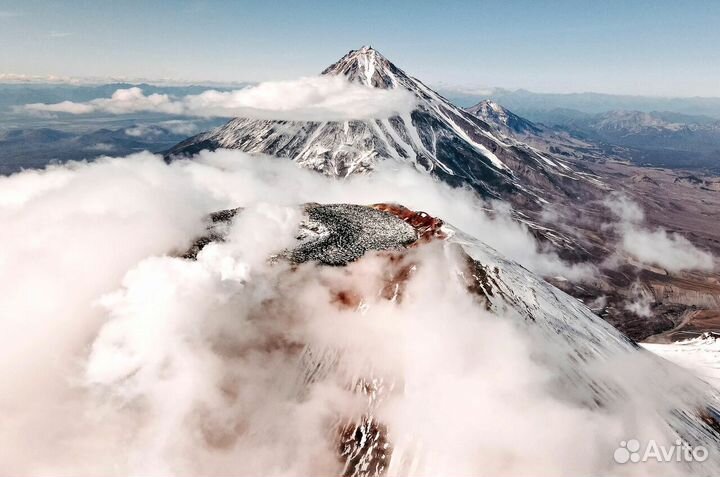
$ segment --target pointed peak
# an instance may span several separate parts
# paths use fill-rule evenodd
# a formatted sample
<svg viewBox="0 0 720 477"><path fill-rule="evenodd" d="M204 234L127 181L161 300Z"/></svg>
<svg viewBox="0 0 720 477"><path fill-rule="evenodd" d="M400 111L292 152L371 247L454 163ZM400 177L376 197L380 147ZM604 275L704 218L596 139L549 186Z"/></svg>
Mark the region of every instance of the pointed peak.
<svg viewBox="0 0 720 477"><path fill-rule="evenodd" d="M465 110L496 127L507 128L514 133L527 133L536 134L541 132L537 125L528 120L517 115L494 101L489 99L485 99L473 106Z"/></svg>
<svg viewBox="0 0 720 477"><path fill-rule="evenodd" d="M380 61L388 61L382 54L369 45L365 45L360 48L355 50L351 50L344 58L367 58L367 61L370 61L376 63Z"/></svg>
<svg viewBox="0 0 720 477"><path fill-rule="evenodd" d="M359 48L354 50L350 50L346 56L357 55L379 56L380 58L384 58L380 52L375 49L370 45L364 45Z"/></svg>
<svg viewBox="0 0 720 477"><path fill-rule="evenodd" d="M487 119L491 117L502 120L503 122L507 121L508 116L514 116L514 114L504 107L490 99L485 99L466 109L470 113L483 118Z"/></svg>
<svg viewBox="0 0 720 477"><path fill-rule="evenodd" d="M484 99L473 106L467 109L470 111L475 110L491 110L497 112L503 112L508 110L494 101L490 99Z"/></svg>
<svg viewBox="0 0 720 477"><path fill-rule="evenodd" d="M322 72L323 75L344 75L349 81L384 89L391 89L397 87L398 83L398 78L404 78L407 76L379 52L371 46L365 45L358 49L349 51L345 56Z"/></svg>

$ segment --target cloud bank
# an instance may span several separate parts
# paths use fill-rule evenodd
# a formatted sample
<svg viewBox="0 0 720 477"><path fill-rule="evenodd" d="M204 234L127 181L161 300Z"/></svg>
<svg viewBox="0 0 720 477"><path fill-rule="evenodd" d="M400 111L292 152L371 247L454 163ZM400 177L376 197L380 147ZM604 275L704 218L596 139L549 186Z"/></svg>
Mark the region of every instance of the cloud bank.
<svg viewBox="0 0 720 477"><path fill-rule="evenodd" d="M604 203L619 219L618 224L612 224L620 236L620 245L623 251L646 264L661 267L671 272L677 272L687 270L696 270L709 271L714 269L715 261L712 254L698 248L680 234L669 232L661 228L649 229L643 225L644 213L638 205L625 196L617 195L607 199Z"/></svg>
<svg viewBox="0 0 720 477"><path fill-rule="evenodd" d="M451 189L409 169L381 169L377 174L339 182L297 167L293 162L222 150L170 164L148 153L28 171L0 179L0 287L3 291L0 314L4 340L0 362L13 364L0 373L0 445L3 470L10 475L337 475L342 473L328 434L346 419L356 419L367 407L367 398L347 386L360 376L373 378L371 385L391 389L375 413L386 425L395 447L389 475L447 475L612 474L611 455L621 438L673 436L670 429L656 427L656 409L685 408L694 382L658 368L649 356L639 354L593 365L579 361L574 365L602 380L611 379L623 397L597 412L576 403L551 365L567 351L532 333L524 322L490 314L456 278L458 265L443 247L421 247L408 253L418 265L401 300L390 302L370 293L387 280L381 256L370 256L345 268L300 265L291 274L283 263L269 264L266 257L294 243L299 214L296 204L307 201L369 203L394 200L439 216L506 250L542 256L523 229L483 216L469 191ZM178 257L204 229L207 212L238 206L246 207L229 229L226 242L208 245L193 262ZM344 289L367 291L362 309L344 309L331 299ZM671 462L660 469L672 475L680 470ZM639 466L626 471L651 472Z"/></svg>
<svg viewBox="0 0 720 477"><path fill-rule="evenodd" d="M242 89L225 92L210 90L196 95L174 98L166 94L145 94L141 88L118 89L110 98L100 98L85 102L66 101L54 104L37 103L24 105L21 110L34 114L51 113L84 114L97 113L123 114L145 112L206 117L246 117L260 119L312 121L337 121L386 118L399 114L407 114L414 109L416 102L414 96L404 89L377 89L349 82L339 76L318 76L289 81L276 81L263 83Z"/></svg>

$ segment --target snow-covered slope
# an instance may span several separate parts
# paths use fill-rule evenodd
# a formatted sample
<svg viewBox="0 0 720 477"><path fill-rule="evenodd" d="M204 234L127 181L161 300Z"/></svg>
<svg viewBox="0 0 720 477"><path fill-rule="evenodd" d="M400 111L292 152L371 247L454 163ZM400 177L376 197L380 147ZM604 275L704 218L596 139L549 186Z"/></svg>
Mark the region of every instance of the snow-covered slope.
<svg viewBox="0 0 720 477"><path fill-rule="evenodd" d="M186 140L167 152L167 157L191 154L203 149L229 148L290 158L303 166L334 176L343 176L370 171L378 161L390 159L409 163L421 170L429 172L453 185L469 185L485 196L511 198L521 202L538 203L556 194L575 197L578 193L577 181L583 181L570 168L546 158L529 146L497 135L493 128L476 116L457 107L416 79L408 75L371 47L351 51L324 71L322 75L338 75L372 88L404 88L417 98L417 108L410 113L385 119L336 122L276 121L235 118L222 127Z"/></svg>
<svg viewBox="0 0 720 477"><path fill-rule="evenodd" d="M307 399L329 383L345 383L344 391L322 405L334 408L343 395L360 396L363 404L347 415L341 413L327 431L327 449L336 449L340 467L335 473L348 476L467 474L526 475L531 467L548 475L712 475L720 471L720 457L715 452L720 442L720 402L715 391L690 375L643 350L580 303L478 240L435 218L397 205L307 204L297 244L273 259L275 264L288 260L294 265L272 283L288 281L277 296L263 288L264 303L276 310L298 310L291 296L302 285L313 291L313 302L301 301L304 319L329 310L333 332L323 329L318 339L294 332L292 344L274 339L296 363L297 399ZM705 462L645 463L623 467L612 460L615 448L628 439L651 439L672 447L678 439L711 450ZM218 215L220 221L232 221L236 210ZM263 320L272 320L274 314L262 312ZM187 258L198 257L201 246ZM216 229L210 234L223 241ZM262 326L272 331L272 322ZM458 413L464 424L458 428Z"/></svg>
<svg viewBox="0 0 720 477"><path fill-rule="evenodd" d="M716 334L706 333L698 337L671 343L642 343L643 347L691 371L699 377L720 390L720 339Z"/></svg>

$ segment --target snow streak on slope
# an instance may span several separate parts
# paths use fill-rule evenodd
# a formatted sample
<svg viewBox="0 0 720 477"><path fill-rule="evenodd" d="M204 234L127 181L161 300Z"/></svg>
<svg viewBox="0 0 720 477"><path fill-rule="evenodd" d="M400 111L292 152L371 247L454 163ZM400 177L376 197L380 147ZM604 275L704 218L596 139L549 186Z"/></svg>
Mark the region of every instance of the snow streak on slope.
<svg viewBox="0 0 720 477"><path fill-rule="evenodd" d="M533 151L533 158L543 160L546 165L555 170L560 174L567 173L569 178L577 178L583 173L576 173L571 166L565 163L566 158L552 153L553 159L548 158L548 153L543 153L531 145L548 141L556 137L556 133L517 115L491 100L485 100L465 110L482 120L492 127L506 142L529 148ZM561 140L563 144L568 142L568 138L563 137Z"/></svg>
<svg viewBox="0 0 720 477"><path fill-rule="evenodd" d="M167 156L194 154L203 149L230 148L253 153L264 153L290 158L304 166L330 175L342 177L371 170L379 160L391 159L409 163L417 169L430 173L455 186L468 185L487 197L516 197L522 202L539 203L541 197L574 195L575 182L581 179L570 170L563 169L544 158L532 148L521 143L503 138L482 120L454 105L416 79L409 76L372 48L364 47L350 52L321 74L343 77L353 83L380 90L401 89L410 92L417 101L417 106L410 114L360 121L266 121L238 118L215 130L190 138L168 151Z"/></svg>

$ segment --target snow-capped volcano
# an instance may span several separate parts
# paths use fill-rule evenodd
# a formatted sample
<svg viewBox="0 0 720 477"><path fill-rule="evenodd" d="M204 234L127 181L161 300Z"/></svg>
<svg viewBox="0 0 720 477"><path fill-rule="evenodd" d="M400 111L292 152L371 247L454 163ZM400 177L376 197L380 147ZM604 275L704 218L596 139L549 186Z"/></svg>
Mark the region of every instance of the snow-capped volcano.
<svg viewBox="0 0 720 477"><path fill-rule="evenodd" d="M323 75L344 76L348 81L374 88L407 90L416 98L417 106L412 112L382 119L339 121L295 121L236 118L221 127L182 142L167 152L167 157L193 154L204 149L228 148L289 158L301 165L329 175L342 177L372 170L379 161L389 159L408 163L453 185L468 185L487 197L502 197L521 203L538 203L555 195L576 197L582 190L575 185L580 178L569 166L547 158L531 147L504 137L480 118L454 105L417 79L408 75L372 47L352 51L323 71Z"/></svg>
<svg viewBox="0 0 720 477"><path fill-rule="evenodd" d="M484 100L465 110L475 115L498 128L507 135L522 134L539 134L543 130L539 126L526 119L515 114L492 100Z"/></svg>

